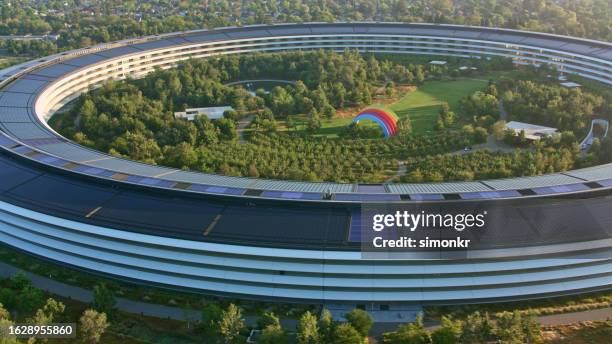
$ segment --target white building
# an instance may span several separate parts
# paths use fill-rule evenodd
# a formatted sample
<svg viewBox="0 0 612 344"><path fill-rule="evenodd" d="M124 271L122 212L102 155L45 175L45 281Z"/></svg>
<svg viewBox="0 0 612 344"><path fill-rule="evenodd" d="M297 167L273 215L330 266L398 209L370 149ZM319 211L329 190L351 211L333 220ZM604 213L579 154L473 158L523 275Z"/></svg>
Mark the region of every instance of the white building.
<svg viewBox="0 0 612 344"><path fill-rule="evenodd" d="M221 106L217 107L211 107L193 108L189 108L184 111L180 112L175 112L174 114L175 118L184 118L190 121L194 120L195 116L202 115L206 116L210 119L218 119L223 118L223 114L227 111L234 109L230 106Z"/></svg>
<svg viewBox="0 0 612 344"><path fill-rule="evenodd" d="M519 135L523 130L526 138L530 140L539 140L543 137L552 136L558 134L558 129L554 128L542 126L521 122L511 121L506 124L506 129L509 129L515 132L515 135Z"/></svg>
<svg viewBox="0 0 612 344"><path fill-rule="evenodd" d="M576 88L581 87L581 84L580 84L573 82L561 82L560 85L567 88Z"/></svg>

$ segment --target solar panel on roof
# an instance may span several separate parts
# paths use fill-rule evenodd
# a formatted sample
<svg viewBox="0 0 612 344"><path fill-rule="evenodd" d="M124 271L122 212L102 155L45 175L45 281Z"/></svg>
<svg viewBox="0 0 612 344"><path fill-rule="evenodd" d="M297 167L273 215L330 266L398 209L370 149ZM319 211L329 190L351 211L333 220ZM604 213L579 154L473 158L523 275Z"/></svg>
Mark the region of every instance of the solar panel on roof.
<svg viewBox="0 0 612 344"><path fill-rule="evenodd" d="M397 201L401 200L400 195L390 194L361 194L355 193L353 194L335 194L333 199L340 201Z"/></svg>
<svg viewBox="0 0 612 344"><path fill-rule="evenodd" d="M440 200L444 200L444 195L440 194L411 194L409 195L411 200L420 201L427 201Z"/></svg>
<svg viewBox="0 0 612 344"><path fill-rule="evenodd" d="M38 147L39 149L52 154L57 155L76 162L82 162L104 158L109 158L110 156L102 153L85 148L69 142L62 142L60 143L57 142L53 143L46 143Z"/></svg>
<svg viewBox="0 0 612 344"><path fill-rule="evenodd" d="M15 145L16 144L15 141L12 140L4 135L1 135L0 133L0 146L6 147L10 147Z"/></svg>
<svg viewBox="0 0 612 344"><path fill-rule="evenodd" d="M57 137L49 132L43 129L35 123L3 123L1 124L6 130L6 131L21 140L29 139L48 138L52 138Z"/></svg>
<svg viewBox="0 0 612 344"><path fill-rule="evenodd" d="M230 187L248 187L248 185L252 183L253 179L218 175L190 172L178 170L175 172L163 175L165 179L181 182L223 186Z"/></svg>
<svg viewBox="0 0 612 344"><path fill-rule="evenodd" d="M143 50L147 50L158 49L168 47L175 45L175 42L165 39L163 40L158 40L141 43L136 44L131 46L132 47Z"/></svg>
<svg viewBox="0 0 612 344"><path fill-rule="evenodd" d="M168 38L168 40L173 42L173 43L177 45L191 43L184 38L182 37L170 37L172 38Z"/></svg>
<svg viewBox="0 0 612 344"><path fill-rule="evenodd" d="M574 192L579 191L587 190L590 188L583 184L570 184L568 185L562 185L545 187L537 188L532 189L535 193L540 195L560 193Z"/></svg>
<svg viewBox="0 0 612 344"><path fill-rule="evenodd" d="M190 42L196 43L200 43L205 42L223 40L228 38L228 36L222 33L204 33L202 34L186 36L185 35L184 39Z"/></svg>
<svg viewBox="0 0 612 344"><path fill-rule="evenodd" d="M51 138L31 139L24 139L20 141L24 143L25 144L31 146L36 147L44 145L60 143L64 141L60 138L54 137Z"/></svg>
<svg viewBox="0 0 612 344"><path fill-rule="evenodd" d="M30 99L34 97L32 94L23 93L5 92L0 92L0 106L7 107L28 107L30 104Z"/></svg>
<svg viewBox="0 0 612 344"><path fill-rule="evenodd" d="M598 181L599 184L605 187L612 187L612 178L608 179Z"/></svg>
<svg viewBox="0 0 612 344"><path fill-rule="evenodd" d="M387 187L391 193L402 194L438 193L474 192L487 191L491 191L488 187L479 182L456 182L454 183L434 183L412 184L388 184Z"/></svg>
<svg viewBox="0 0 612 344"><path fill-rule="evenodd" d="M153 165L148 165L146 164L128 160L116 158L112 157L114 158L99 160L91 161L87 163L89 165L102 168L125 172L127 174L132 174L136 175L149 176L149 177L159 175L172 169L170 169L157 166Z"/></svg>
<svg viewBox="0 0 612 344"><path fill-rule="evenodd" d="M20 145L18 146L13 148L13 151L23 155L29 153L33 152L35 151L30 148L26 146Z"/></svg>
<svg viewBox="0 0 612 344"><path fill-rule="evenodd" d="M96 52L97 55L100 55L108 58L112 58L121 56L134 53L141 52L141 50L133 48L134 47L128 46L122 46L124 47L120 47Z"/></svg>
<svg viewBox="0 0 612 344"><path fill-rule="evenodd" d="M130 176L129 178L128 176L128 181L133 182L144 185L156 186L161 187L168 188L172 187L175 183L175 182L162 179L153 178L147 177L140 177L136 178L135 176Z"/></svg>
<svg viewBox="0 0 612 344"><path fill-rule="evenodd" d="M225 187L206 185L197 184L193 184L188 187L188 190L203 192L212 193L222 194L235 195L241 195L245 193L245 189L237 188Z"/></svg>
<svg viewBox="0 0 612 344"><path fill-rule="evenodd" d="M608 177L612 175L612 164L604 164L606 165L594 166L592 167L564 172L564 174L579 178L586 180L594 180L603 179Z"/></svg>
<svg viewBox="0 0 612 344"><path fill-rule="evenodd" d="M513 190L504 190L500 191L490 191L470 193L460 193L460 197L463 199L483 199L502 198L519 197L522 195L518 192Z"/></svg>
<svg viewBox="0 0 612 344"><path fill-rule="evenodd" d="M376 184L361 184L357 185L357 192L366 193L385 193L386 191L385 186L381 184L376 185Z"/></svg>
<svg viewBox="0 0 612 344"><path fill-rule="evenodd" d="M264 197L277 198L292 199L315 200L320 200L324 197L322 193L312 193L296 192L274 191L264 191L261 196Z"/></svg>
<svg viewBox="0 0 612 344"><path fill-rule="evenodd" d="M34 93L38 90L51 82L47 81L37 80L24 79L20 78L12 83L7 87L4 88L5 91L15 92L30 93Z"/></svg>
<svg viewBox="0 0 612 344"><path fill-rule="evenodd" d="M73 71L78 69L79 67L58 63L59 64L54 64L48 67L47 67L33 71L31 74L55 78Z"/></svg>
<svg viewBox="0 0 612 344"><path fill-rule="evenodd" d="M497 190L510 189L527 189L535 187L569 184L578 182L579 180L573 177L562 174L553 174L549 175L546 175L530 177L524 177L507 179L493 180L486 180L481 182L486 184Z"/></svg>
<svg viewBox="0 0 612 344"><path fill-rule="evenodd" d="M30 115L30 111L29 108L23 107L0 107L0 122L32 122L33 120Z"/></svg>
<svg viewBox="0 0 612 344"><path fill-rule="evenodd" d="M265 37L270 36L270 34L267 30L263 29L261 30L252 30L242 31L228 32L226 33L229 37L234 38L248 38L261 37Z"/></svg>
<svg viewBox="0 0 612 344"><path fill-rule="evenodd" d="M70 59L62 61L62 63L78 67L82 67L88 65L103 61L107 58L94 54L88 54L86 55L85 55Z"/></svg>
<svg viewBox="0 0 612 344"><path fill-rule="evenodd" d="M276 28L272 27L274 28L269 28L268 31L273 35L299 35L310 34L311 32L309 28Z"/></svg>
<svg viewBox="0 0 612 344"><path fill-rule="evenodd" d="M310 29L312 33L319 34L339 34L350 33L348 34L354 33L353 27L341 26L315 26Z"/></svg>

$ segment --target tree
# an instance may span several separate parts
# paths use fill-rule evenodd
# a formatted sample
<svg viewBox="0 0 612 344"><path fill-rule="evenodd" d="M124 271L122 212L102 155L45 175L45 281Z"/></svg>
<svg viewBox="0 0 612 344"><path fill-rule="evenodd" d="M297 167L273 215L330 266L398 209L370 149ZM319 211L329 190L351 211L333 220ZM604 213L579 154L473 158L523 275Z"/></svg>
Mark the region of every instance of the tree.
<svg viewBox="0 0 612 344"><path fill-rule="evenodd" d="M280 319L272 312L265 311L263 314L257 321L257 325L259 329L264 329L269 326L275 326L280 327Z"/></svg>
<svg viewBox="0 0 612 344"><path fill-rule="evenodd" d="M226 343L232 344L240 342L241 338L241 332L245 327L244 319L243 319L241 311L237 306L232 303L228 307L227 309L222 312L221 318L219 322L219 330L221 335Z"/></svg>
<svg viewBox="0 0 612 344"><path fill-rule="evenodd" d="M17 273L11 277L11 278L8 282L8 288L0 288L2 290L2 294L0 294L2 303L6 305L10 309L15 309L18 314L32 314L36 308L40 307L44 300L42 291L34 287L29 279L22 273Z"/></svg>
<svg viewBox="0 0 612 344"><path fill-rule="evenodd" d="M362 343L364 338L357 330L347 323L343 323L334 327L331 338L330 344L355 344Z"/></svg>
<svg viewBox="0 0 612 344"><path fill-rule="evenodd" d="M298 344L316 344L320 343L319 329L316 317L308 311L303 314L299 320L297 328L297 340Z"/></svg>
<svg viewBox="0 0 612 344"><path fill-rule="evenodd" d="M423 322L421 316L417 316L415 322L399 326L398 330L394 332L384 333L383 336L382 343L387 344L429 344L431 341L431 337L428 331L424 327Z"/></svg>
<svg viewBox="0 0 612 344"><path fill-rule="evenodd" d="M52 298L48 298L44 306L36 311L35 316L28 322L38 325L44 325L48 324L53 323L57 316L62 314L65 309L65 305L62 303L57 301Z"/></svg>
<svg viewBox="0 0 612 344"><path fill-rule="evenodd" d="M452 318L443 316L441 323L441 327L435 330L431 335L433 344L450 344L459 343L461 336L461 328L462 324L461 321L453 321Z"/></svg>
<svg viewBox="0 0 612 344"><path fill-rule="evenodd" d="M172 166L184 169L192 168L195 167L198 160L197 154L193 148L189 143L185 142L181 142L176 146L165 146L163 151L164 153L164 164L168 166Z"/></svg>
<svg viewBox="0 0 612 344"><path fill-rule="evenodd" d="M0 344L20 344L16 337L8 332L10 326L15 325L10 319L10 315L8 311L4 307L0 302Z"/></svg>
<svg viewBox="0 0 612 344"><path fill-rule="evenodd" d="M522 316L522 328L525 338L526 343L531 344L538 344L543 342L542 334L541 331L541 327L537 317L532 311L527 314Z"/></svg>
<svg viewBox="0 0 612 344"><path fill-rule="evenodd" d="M217 120L216 124L219 129L220 133L220 138L223 140L228 140L228 141L236 139L238 136L235 125L234 121L224 118L220 118L222 119Z"/></svg>
<svg viewBox="0 0 612 344"><path fill-rule="evenodd" d="M513 312L503 312L497 319L497 328L496 333L498 337L502 342L510 344L520 344L525 343L525 336L523 332L523 323L521 315L517 310Z"/></svg>
<svg viewBox="0 0 612 344"><path fill-rule="evenodd" d="M109 289L105 283L100 283L94 287L93 292L93 298L92 307L97 311L101 313L106 313L105 317L113 313L116 302L113 291Z"/></svg>
<svg viewBox="0 0 612 344"><path fill-rule="evenodd" d="M223 315L223 310L215 303L210 303L205 305L201 313L201 320L198 326L198 330L202 332L203 336L212 342L216 342L217 337L219 337L220 331L219 325Z"/></svg>
<svg viewBox="0 0 612 344"><path fill-rule="evenodd" d="M482 143L486 142L488 137L488 133L486 129L482 127L478 127L474 129L474 141L478 143Z"/></svg>
<svg viewBox="0 0 612 344"><path fill-rule="evenodd" d="M267 325L262 331L261 335L257 339L257 344L287 344L288 340L287 336L284 330L278 325Z"/></svg>
<svg viewBox="0 0 612 344"><path fill-rule="evenodd" d="M81 334L82 340L88 343L95 344L99 342L102 336L106 330L110 325L107 321L107 317L105 313L100 313L92 309L87 309L79 319L79 330Z"/></svg>
<svg viewBox="0 0 612 344"><path fill-rule="evenodd" d="M324 117L330 119L334 117L336 113L336 111L332 105L328 103L326 103L322 108L321 112Z"/></svg>
<svg viewBox="0 0 612 344"><path fill-rule="evenodd" d="M373 323L373 319L371 315L365 311L360 309L355 308L345 316L345 317L349 323L354 328L360 333L362 337L367 337L370 329Z"/></svg>
<svg viewBox="0 0 612 344"><path fill-rule="evenodd" d="M500 141L504 139L506 128L506 123L503 119L494 123L491 129L493 134L498 141Z"/></svg>
<svg viewBox="0 0 612 344"><path fill-rule="evenodd" d="M308 125L307 123L307 128L310 132L314 132L320 129L322 125L320 118L318 114L314 108L309 114Z"/></svg>
<svg viewBox="0 0 612 344"><path fill-rule="evenodd" d="M319 322L320 340L321 343L327 343L331 341L335 325L335 321L334 321L330 311L326 309L323 309Z"/></svg>
<svg viewBox="0 0 612 344"><path fill-rule="evenodd" d="M400 135L407 135L411 133L412 131L412 122L410 118L411 117L406 116L399 119L398 123L397 123Z"/></svg>

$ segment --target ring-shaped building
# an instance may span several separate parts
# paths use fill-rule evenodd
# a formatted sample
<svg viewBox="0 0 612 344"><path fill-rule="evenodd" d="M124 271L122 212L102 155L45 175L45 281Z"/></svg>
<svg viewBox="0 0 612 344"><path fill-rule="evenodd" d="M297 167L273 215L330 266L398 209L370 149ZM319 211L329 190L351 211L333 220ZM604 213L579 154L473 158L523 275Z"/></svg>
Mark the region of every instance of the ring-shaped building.
<svg viewBox="0 0 612 344"><path fill-rule="evenodd" d="M190 172L118 158L80 146L62 137L45 123L63 105L107 81L138 78L157 69L173 68L179 61L230 54L321 49L357 49L362 52L433 55L480 59L491 57L509 57L517 64L549 65L564 73L578 75L606 86L612 84L612 45L606 42L515 30L445 25L386 23L308 23L235 27L165 34L102 44L42 58L0 70L0 240L7 245L57 263L137 283L223 295L281 301L315 302L382 303L403 302L423 304L485 302L544 297L606 289L612 284L612 214L611 210L612 164L540 176L451 183L407 184L375 184L318 183L244 178ZM459 256L443 251L415 252L397 259L367 259L361 255L357 230L363 205L379 203L406 203L488 205L511 210L520 225L493 234L504 239L491 246L478 246Z"/></svg>

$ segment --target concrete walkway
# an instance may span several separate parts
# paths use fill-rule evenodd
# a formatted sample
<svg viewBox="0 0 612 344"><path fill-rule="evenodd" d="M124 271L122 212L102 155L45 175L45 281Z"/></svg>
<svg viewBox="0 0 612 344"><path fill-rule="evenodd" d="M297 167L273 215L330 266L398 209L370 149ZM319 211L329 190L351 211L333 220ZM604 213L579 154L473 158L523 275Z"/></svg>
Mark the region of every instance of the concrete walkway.
<svg viewBox="0 0 612 344"><path fill-rule="evenodd" d="M0 261L0 277L8 278L18 272L22 272L32 283L36 287L53 294L87 303L93 302L93 293L89 290L59 282L12 266ZM185 321L196 321L200 319L200 311L196 310L142 302L118 297L116 308L126 312L160 318L164 318ZM540 323L544 326L566 325L583 321L600 321L612 319L612 308L599 309L586 311L542 316L539 317ZM394 330L399 324L395 323L378 323L374 325L370 335L377 336L385 332ZM282 318L281 325L290 331L295 330L297 323L296 319ZM259 316L245 316L246 325L254 326ZM435 324L433 324L427 328L435 328Z"/></svg>

